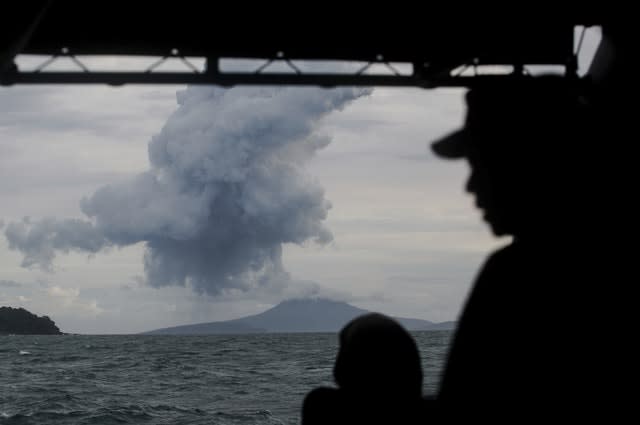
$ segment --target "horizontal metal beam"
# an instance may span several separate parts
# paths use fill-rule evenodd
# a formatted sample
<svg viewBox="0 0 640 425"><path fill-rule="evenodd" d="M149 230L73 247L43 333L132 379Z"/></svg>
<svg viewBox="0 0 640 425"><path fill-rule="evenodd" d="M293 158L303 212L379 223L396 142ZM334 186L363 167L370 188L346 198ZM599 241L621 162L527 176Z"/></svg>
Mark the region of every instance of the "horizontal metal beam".
<svg viewBox="0 0 640 425"><path fill-rule="evenodd" d="M244 85L306 85L331 87L338 86L424 86L428 83L413 76L325 74L264 73L260 74L246 73L219 73L215 74L201 73L187 73L165 72L148 73L130 72L20 72L0 76L0 85L27 84L105 84L117 86L127 84L209 84L225 86Z"/></svg>
<svg viewBox="0 0 640 425"><path fill-rule="evenodd" d="M387 75L311 74L276 73L261 74L245 73L182 73L168 72L164 73L116 72L19 72L0 75L0 85L29 84L104 84L118 86L129 84L205 84L225 86L246 85L281 85L330 87L345 86L375 86L432 88L439 87L472 87L485 84L502 84L512 82L534 81L534 77L506 75L489 75L445 77L430 79L413 75L409 76Z"/></svg>

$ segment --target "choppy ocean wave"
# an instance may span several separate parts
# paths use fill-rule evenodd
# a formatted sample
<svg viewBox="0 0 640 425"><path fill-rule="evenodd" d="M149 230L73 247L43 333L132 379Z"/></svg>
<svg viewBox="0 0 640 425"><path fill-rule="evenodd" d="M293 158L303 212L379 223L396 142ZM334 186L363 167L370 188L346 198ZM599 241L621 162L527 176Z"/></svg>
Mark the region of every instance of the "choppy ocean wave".
<svg viewBox="0 0 640 425"><path fill-rule="evenodd" d="M298 424L302 399L309 390L319 385L332 385L332 370L337 348L337 336L332 334L264 334L235 336L35 336L0 337L0 424L127 424ZM448 331L414 333L423 357L426 394L435 392L450 336Z"/></svg>

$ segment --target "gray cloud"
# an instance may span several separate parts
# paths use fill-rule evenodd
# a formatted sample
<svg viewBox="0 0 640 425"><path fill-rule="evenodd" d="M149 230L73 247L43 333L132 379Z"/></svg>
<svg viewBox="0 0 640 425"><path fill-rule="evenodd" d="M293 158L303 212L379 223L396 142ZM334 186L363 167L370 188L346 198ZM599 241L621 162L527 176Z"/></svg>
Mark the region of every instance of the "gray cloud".
<svg viewBox="0 0 640 425"><path fill-rule="evenodd" d="M167 111L160 107L159 104L169 104L165 100L167 96L175 94L157 89L158 95L144 105L144 110L139 110L140 103L134 101L149 93L138 87L123 94L114 92L112 88L100 86L71 86L61 90L55 87L40 87L20 86L0 91L0 130L6 131L9 136L22 133L26 129L51 143L63 137L68 137L70 132L102 138L112 136L114 140L119 140L123 143L129 143L134 140L147 135L139 131L139 126L123 127L122 123L127 121L133 114L139 115L140 120L153 120L153 116L166 115ZM100 104L99 109L86 106ZM164 93L165 98L160 101L160 93Z"/></svg>
<svg viewBox="0 0 640 425"><path fill-rule="evenodd" d="M23 286L19 283L11 280L0 280L0 287L9 288L16 288L21 287Z"/></svg>
<svg viewBox="0 0 640 425"><path fill-rule="evenodd" d="M331 141L319 132L319 120L359 97L369 94L369 90L347 88L331 90L315 88L270 88L238 87L227 90L214 87L192 87L178 93L179 107L149 144L150 169L127 181L103 187L81 201L81 210L90 220L46 218L40 221L25 220L8 224L5 232L10 248L24 253L23 266L51 269L56 253L74 251L95 253L114 245L123 246L144 242L147 246L144 261L147 282L154 286L188 285L198 292L216 295L232 290L246 291L258 287L279 287L290 279L282 264L282 243L301 244L309 240L322 244L331 241L332 235L323 223L330 207L321 186L304 171L304 164Z"/></svg>
<svg viewBox="0 0 640 425"><path fill-rule="evenodd" d="M10 249L21 251L24 256L22 263L22 267L29 267L38 266L44 270L51 271L52 264L56 250L66 253L73 251L95 253L107 247L111 243L89 222L77 219L70 219L60 220L53 218L48 218L38 221L32 221L26 216L21 222L13 222L8 224L5 232Z"/></svg>

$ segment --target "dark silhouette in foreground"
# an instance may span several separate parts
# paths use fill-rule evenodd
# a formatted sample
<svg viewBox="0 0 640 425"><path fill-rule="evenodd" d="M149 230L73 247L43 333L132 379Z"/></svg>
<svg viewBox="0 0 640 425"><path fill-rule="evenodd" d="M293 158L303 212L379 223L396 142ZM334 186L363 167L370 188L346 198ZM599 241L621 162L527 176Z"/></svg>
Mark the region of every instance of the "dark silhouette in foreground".
<svg viewBox="0 0 640 425"><path fill-rule="evenodd" d="M598 153L605 136L593 108L570 83L565 86L555 84L560 77L540 77L532 84L473 89L467 95L467 119L463 129L433 144L433 150L443 158L465 158L472 169L467 186L495 235L512 235L513 241L489 257L478 275L461 316L445 369L437 403L447 420L489 420L500 423L517 423L534 420L586 418L604 414L611 418L615 411L603 412L610 384L609 369L616 356L611 354L611 346L598 340L599 336L613 334L593 317L599 312L609 315L613 310L607 300L612 287L603 290L615 268L615 254L600 233L611 224L605 211L611 206L602 204L607 170Z"/></svg>
<svg viewBox="0 0 640 425"><path fill-rule="evenodd" d="M413 338L402 326L392 319L380 314L372 313L353 319L340 333L340 346L334 368L334 378L338 388L318 388L310 392L306 397L303 406L302 425L325 424L367 424L418 423L425 415L428 404L422 397L422 382L423 378L419 353Z"/></svg>
<svg viewBox="0 0 640 425"><path fill-rule="evenodd" d="M494 233L514 239L487 259L476 279L461 316L444 371L434 409L427 410L422 423L515 423L578 422L619 423L630 414L633 393L629 389L637 362L634 349L636 298L634 288L629 282L637 273L635 249L628 246L636 240L632 224L637 220L637 210L632 206L636 183L637 158L630 146L637 131L637 114L629 102L634 81L631 75L631 26L603 26L603 41L590 72L592 84L584 89L572 83L571 77L542 77L473 88L467 95L468 114L464 129L433 144L434 151L442 157L467 160L472 170L467 187ZM378 407L372 402L364 410L367 415L374 415Z"/></svg>
<svg viewBox="0 0 640 425"><path fill-rule="evenodd" d="M532 420L568 419L593 412L584 409L585 404L597 406L602 398L599 389L606 385L602 375L607 370L599 365L608 347L594 342L594 332L603 331L598 324L586 322L600 305L600 286L591 282L594 271L602 270L604 245L597 243L592 230L603 208L597 201L599 186L593 172L596 141L600 139L590 106L585 103L575 85L563 84L562 77L546 76L494 86L473 88L467 95L467 119L463 129L435 143L432 148L440 157L468 160L471 170L467 187L494 233L499 236L513 236L512 241L489 257L477 277L460 318L442 378L440 391L431 408L421 410L413 407L409 379L400 382L371 381L371 375L358 373L360 361L370 367L369 357L387 356L403 364L398 345L384 342L387 337L373 325L368 338L377 342L357 351L349 363L351 382L364 396L338 410L351 413L358 406L358 415L341 414L353 423L364 417L390 423L405 423L423 418L422 422L489 421L495 423L517 423ZM335 398L334 404L344 406L342 392L322 392L324 399ZM317 396L319 389L309 395L306 405ZM374 387L378 400L365 391ZM379 410L396 414L385 417ZM397 390L399 385L406 385L406 391ZM320 419L322 410L314 409ZM338 422L324 418L324 423Z"/></svg>

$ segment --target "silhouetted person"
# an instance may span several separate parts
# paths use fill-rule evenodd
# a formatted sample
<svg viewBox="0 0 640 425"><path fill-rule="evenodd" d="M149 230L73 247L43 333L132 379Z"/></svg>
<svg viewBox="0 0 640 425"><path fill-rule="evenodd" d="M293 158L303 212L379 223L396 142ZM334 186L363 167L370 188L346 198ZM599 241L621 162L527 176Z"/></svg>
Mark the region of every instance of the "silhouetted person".
<svg viewBox="0 0 640 425"><path fill-rule="evenodd" d="M345 326L340 333L340 346L334 369L334 378L338 388L318 388L309 393L305 399L303 407L302 420L303 425L322 424L389 424L416 423L422 414L426 404L422 398L422 383L423 377L419 353L413 338L402 326L392 319L380 314L373 313L358 317Z"/></svg>
<svg viewBox="0 0 640 425"><path fill-rule="evenodd" d="M501 423L519 423L534 419L543 420L571 419L591 413L599 402L601 375L607 371L599 362L606 349L599 340L598 292L606 282L593 282L592 274L601 267L598 253L607 248L593 242L602 225L596 212L600 209L594 158L595 135L590 125L589 110L576 90L559 77L546 76L528 84L524 83L473 89L467 94L467 119L463 129L433 144L433 150L441 157L467 159L471 169L467 187L495 235L512 235L513 241L490 256L477 277L459 321L443 376L438 401L448 420L463 419L488 420Z"/></svg>

